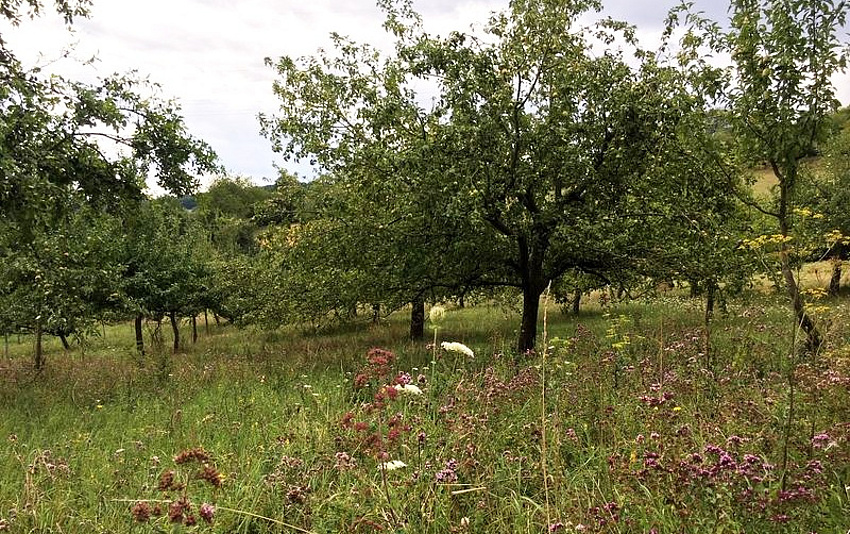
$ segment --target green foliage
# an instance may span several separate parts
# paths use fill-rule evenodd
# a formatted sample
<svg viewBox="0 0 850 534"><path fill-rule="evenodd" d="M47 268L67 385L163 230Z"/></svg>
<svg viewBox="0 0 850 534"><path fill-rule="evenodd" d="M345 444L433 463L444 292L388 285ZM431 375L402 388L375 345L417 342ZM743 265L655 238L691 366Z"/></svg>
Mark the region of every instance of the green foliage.
<svg viewBox="0 0 850 534"><path fill-rule="evenodd" d="M806 333L808 350L817 351L822 341L819 330L806 310L793 268L794 254L789 245L795 233L795 214L809 208L803 204L801 161L816 152L831 131L831 117L838 107L832 77L846 69L847 45L840 40L839 29L844 26L850 5L828 1L772 0L765 2L734 0L730 9L730 28L726 30L692 13L687 15L684 48L691 53L683 55L684 63L704 65L696 52L701 48L730 54L733 64L725 77L716 75L717 69L703 69L714 88L717 80L723 80L722 89L716 98L729 112L727 116L733 134L732 163L741 169L766 163L778 181L770 203L764 203L739 190L738 195L750 207L772 220L777 237L779 271L795 312L796 321ZM670 15L671 29L681 13L692 6L684 5ZM718 156L717 165L725 165L724 159Z"/></svg>
<svg viewBox="0 0 850 534"><path fill-rule="evenodd" d="M679 71L666 67L636 44L632 27L608 20L585 29L577 20L600 6L594 2L514 2L508 11L494 15L480 35L457 33L439 39L421 32L419 17L404 3L386 2L387 28L396 38L395 54L385 58L371 48L334 35L335 51L299 61L284 57L274 65L280 77L274 88L282 103L279 116L263 118L264 133L286 157L311 159L332 175L335 207L324 213L334 231L322 259L340 270L363 272L363 280L373 280L370 292L382 301L403 302L431 292L444 295L464 293L470 288L517 287L523 292L525 312L518 343L520 353L534 347L539 297L549 282L570 271L583 271L607 280L628 269L646 273L654 236L664 235L659 224L697 164L672 174L664 168L668 159L687 150L681 142L691 134L688 128L707 128L688 119L702 109ZM639 64L632 68L623 51L591 51L596 41L609 45L619 39ZM430 109L423 108L417 89L425 86L437 95ZM314 263L303 263L305 270L321 268ZM346 254L326 253L337 247Z"/></svg>
<svg viewBox="0 0 850 534"><path fill-rule="evenodd" d="M31 232L32 239L28 244L5 241L16 234L9 232L0 232L0 249L7 251L0 266L0 292L3 332L34 331L37 324L46 332L58 335L86 335L106 311L118 305L117 284L122 268L115 234L119 231L120 223L116 218L93 210L84 204L78 203L74 209L65 210L55 215L49 231Z"/></svg>
<svg viewBox="0 0 850 534"><path fill-rule="evenodd" d="M84 84L22 65L0 40L0 167L0 296L9 306L3 310L3 330L24 328L64 335L81 334L110 307L118 308L120 288L117 280L128 266L120 251L121 217L131 216L134 206L143 199L146 179L151 177L168 192L185 196L197 185L197 174L217 170L215 155L207 144L189 135L175 103L142 95L156 92L156 86L138 79L134 74L109 76L93 84ZM38 0L4 2L0 14L15 24L39 14L44 7ZM88 16L89 1L57 1L54 8L70 24L75 17ZM36 348L36 363L41 362Z"/></svg>
<svg viewBox="0 0 850 534"><path fill-rule="evenodd" d="M135 217L126 220L125 235L122 261L126 267L121 284L121 294L132 313L158 318L171 313L182 315L194 315L205 308L209 283L209 257L202 228L193 214L185 211L175 199L164 198L141 203Z"/></svg>

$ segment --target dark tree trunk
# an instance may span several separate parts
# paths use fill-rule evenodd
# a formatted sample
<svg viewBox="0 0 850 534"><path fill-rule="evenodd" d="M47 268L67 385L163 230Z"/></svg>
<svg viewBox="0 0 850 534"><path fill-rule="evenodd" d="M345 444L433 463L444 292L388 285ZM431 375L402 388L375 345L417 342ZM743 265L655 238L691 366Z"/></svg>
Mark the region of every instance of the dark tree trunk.
<svg viewBox="0 0 850 534"><path fill-rule="evenodd" d="M35 334L36 338L35 343L35 369L39 370L43 369L44 364L44 360L42 344L42 327L40 321L36 321L36 330Z"/></svg>
<svg viewBox="0 0 850 534"><path fill-rule="evenodd" d="M689 280L690 292L690 297L695 298L699 296L702 292L702 288L698 280L693 279Z"/></svg>
<svg viewBox="0 0 850 534"><path fill-rule="evenodd" d="M58 335L65 351L71 350L70 349L70 345L64 332L59 332Z"/></svg>
<svg viewBox="0 0 850 534"><path fill-rule="evenodd" d="M380 320L380 304L373 304L372 307L372 323L374 324L378 324Z"/></svg>
<svg viewBox="0 0 850 534"><path fill-rule="evenodd" d="M536 341L538 319L540 303L540 298L547 285L543 275L543 264L548 240L540 235L535 235L530 242L524 238L518 239L519 253L519 272L522 282L523 309L519 337L517 343L518 355L522 356L534 349Z"/></svg>
<svg viewBox="0 0 850 534"><path fill-rule="evenodd" d="M832 272L829 285L829 296L834 297L838 296L840 291L840 283L842 272L842 265L840 257L833 257L832 262Z"/></svg>
<svg viewBox="0 0 850 534"><path fill-rule="evenodd" d="M171 312L168 314L173 333L173 351L178 353L180 345L180 336L178 322L176 316L176 312Z"/></svg>
<svg viewBox="0 0 850 534"><path fill-rule="evenodd" d="M519 337L517 347L518 353L522 355L534 349L536 340L540 297L543 291L533 286L528 286L523 288L523 309Z"/></svg>
<svg viewBox="0 0 850 534"><path fill-rule="evenodd" d="M716 290L717 288L716 284L711 282L707 282L706 287L706 299L705 320L706 324L710 323L713 317L715 305Z"/></svg>
<svg viewBox="0 0 850 534"><path fill-rule="evenodd" d="M573 315L578 316L580 313L580 307L582 295L581 289L576 288L574 292L572 303L572 311Z"/></svg>
<svg viewBox="0 0 850 534"><path fill-rule="evenodd" d="M194 345L197 341L198 336L196 315L193 315L191 319L192 327L192 342Z"/></svg>
<svg viewBox="0 0 850 534"><path fill-rule="evenodd" d="M145 356L145 352L142 326L143 320L143 315L139 314L135 317L134 325L135 335L135 341L137 350L139 354L143 357Z"/></svg>
<svg viewBox="0 0 850 534"><path fill-rule="evenodd" d="M205 332L208 336L209 334L209 329L208 312L206 308L204 311L204 318Z"/></svg>
<svg viewBox="0 0 850 534"><path fill-rule="evenodd" d="M410 335L410 339L415 340L420 340L424 338L425 310L425 305L424 298L418 295L411 303Z"/></svg>
<svg viewBox="0 0 850 534"><path fill-rule="evenodd" d="M213 315L216 326L220 326L220 320L218 315L214 311Z"/></svg>
<svg viewBox="0 0 850 534"><path fill-rule="evenodd" d="M711 328L714 312L717 287L716 283L710 280L705 282L705 286L706 302L704 318L705 340L704 352L707 364L710 369L711 355Z"/></svg>

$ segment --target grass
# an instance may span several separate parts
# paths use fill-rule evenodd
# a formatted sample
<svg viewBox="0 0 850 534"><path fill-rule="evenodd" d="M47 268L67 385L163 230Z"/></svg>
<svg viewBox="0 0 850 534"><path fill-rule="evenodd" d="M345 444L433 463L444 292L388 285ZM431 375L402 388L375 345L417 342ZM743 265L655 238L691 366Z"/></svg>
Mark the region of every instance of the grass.
<svg viewBox="0 0 850 534"><path fill-rule="evenodd" d="M474 360L405 340L406 318L394 315L376 327L364 324L311 335L295 329L267 332L213 326L180 354L152 350L144 362L134 355L130 325L107 326L105 336L65 354L57 344L48 345L48 368L38 376L29 369L31 342L12 338L8 357L0 363L0 532L467 532L845 532L850 480L850 358L847 302L836 300L819 312L829 344L816 358L788 358L793 332L787 307L769 294L732 302L713 327L712 351L706 356L700 302L671 295L604 308L592 303L578 319L549 311L544 407L542 356L515 357L511 352L517 319L488 306L451 310L437 334L438 340L461 341L476 351ZM404 372L425 391L421 396L394 394L384 387ZM401 460L407 467L385 471L378 467L389 460ZM215 506L211 524L200 514L203 502ZM369 350L384 346L389 362Z"/></svg>

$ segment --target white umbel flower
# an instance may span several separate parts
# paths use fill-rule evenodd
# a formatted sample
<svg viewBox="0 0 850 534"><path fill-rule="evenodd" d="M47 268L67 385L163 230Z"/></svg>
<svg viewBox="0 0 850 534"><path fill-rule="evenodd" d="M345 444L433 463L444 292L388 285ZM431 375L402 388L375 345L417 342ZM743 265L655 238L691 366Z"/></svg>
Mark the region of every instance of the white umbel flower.
<svg viewBox="0 0 850 534"><path fill-rule="evenodd" d="M394 460L386 462L377 465L378 470L383 470L390 471L400 469L408 466L400 460Z"/></svg>
<svg viewBox="0 0 850 534"><path fill-rule="evenodd" d="M422 395L423 391L417 386L412 384L408 384L400 385L402 384L397 384L393 387L400 392L405 394L416 395Z"/></svg>
<svg viewBox="0 0 850 534"><path fill-rule="evenodd" d="M442 342L441 345L442 348L447 351L456 352L464 354L470 357L470 358L474 358L474 352L470 348L465 345L461 343L455 342Z"/></svg>
<svg viewBox="0 0 850 534"><path fill-rule="evenodd" d="M429 319L432 323L436 325L440 323L444 320L446 315L446 308L440 305L435 305L430 308L429 314Z"/></svg>

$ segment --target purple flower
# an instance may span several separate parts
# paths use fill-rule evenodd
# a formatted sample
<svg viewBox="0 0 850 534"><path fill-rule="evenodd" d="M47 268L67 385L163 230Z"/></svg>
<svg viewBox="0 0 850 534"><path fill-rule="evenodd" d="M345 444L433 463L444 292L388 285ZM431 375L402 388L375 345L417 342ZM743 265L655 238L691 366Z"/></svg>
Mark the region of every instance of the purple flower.
<svg viewBox="0 0 850 534"><path fill-rule="evenodd" d="M215 513L215 506L209 503L204 502L206 503L202 503L199 509L199 514L204 521L208 523L212 523Z"/></svg>
<svg viewBox="0 0 850 534"><path fill-rule="evenodd" d="M817 449L823 449L828 443L830 439L829 435L825 433L821 433L816 435L812 439L812 446Z"/></svg>

